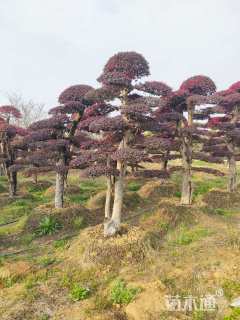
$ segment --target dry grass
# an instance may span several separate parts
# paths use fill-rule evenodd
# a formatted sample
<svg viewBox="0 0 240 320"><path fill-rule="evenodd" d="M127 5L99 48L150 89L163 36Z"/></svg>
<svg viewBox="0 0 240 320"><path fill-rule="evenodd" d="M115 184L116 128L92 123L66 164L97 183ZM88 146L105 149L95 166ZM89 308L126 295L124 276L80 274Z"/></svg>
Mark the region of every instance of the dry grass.
<svg viewBox="0 0 240 320"><path fill-rule="evenodd" d="M53 209L52 199L54 188L48 184L54 182L54 175L49 178L50 182L46 184L47 177L40 177L40 184L38 188L28 179L22 179L20 195L30 193L30 200L24 202L10 201L1 192L0 201L5 220L7 215L17 208L20 220L15 224L0 228L1 239L8 241L7 233L19 237L30 237L39 225L40 219L45 216L53 216L60 221L64 227L57 236L36 238L31 242L18 247L19 243L14 243L15 247L6 248L4 240L1 248L9 252L21 249L32 249L23 254L13 255L0 260L0 274L4 279L0 285L0 313L3 320L39 320L48 315L54 320L68 319L101 320L115 319L120 320L151 320L155 319L178 320L222 320L224 315L232 312L228 307L229 301L239 295L240 242L239 238L240 212L240 198L239 193L231 195L225 191L226 178L222 177L218 178L198 172L194 174L194 202L191 207L181 206L179 202L179 193L182 175L175 173L169 181L154 180L150 181L127 179L123 215L124 222L122 233L112 240L103 238L101 224L104 214L105 183L103 179L79 181L78 172L72 172L69 177L69 185L66 195L66 207L61 210ZM213 293L222 287L225 295L218 300L218 309L216 313L169 313L166 309L164 298L166 294L185 296L191 294L197 296ZM135 301L124 307L109 305L109 298L112 282L120 277L131 286L143 288ZM75 303L69 300L69 290L75 283L90 286L92 291L88 299ZM84 217L84 229L73 234L74 222L80 217ZM226 165L212 165L213 168L226 172ZM196 161L193 166L206 166L202 161ZM151 168L159 168L158 164L149 164ZM170 165L179 165L179 161L172 161ZM27 214L20 213L27 208ZM34 208L29 210L31 203ZM53 240L64 238L57 242Z"/></svg>

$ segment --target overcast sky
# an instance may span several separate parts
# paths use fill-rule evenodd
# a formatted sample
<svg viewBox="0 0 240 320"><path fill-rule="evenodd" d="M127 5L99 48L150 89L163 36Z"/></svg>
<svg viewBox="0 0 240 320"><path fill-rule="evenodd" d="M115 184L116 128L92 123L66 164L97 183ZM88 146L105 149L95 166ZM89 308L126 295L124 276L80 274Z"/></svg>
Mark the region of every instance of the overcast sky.
<svg viewBox="0 0 240 320"><path fill-rule="evenodd" d="M174 88L178 88L182 81L195 74L204 74L210 76L216 83L219 89L224 89L234 82L240 79L240 43L239 39L240 23L240 0L40 0L0 0L0 37L1 41L0 60L0 104L6 103L5 93L16 92L22 94L24 98L46 103L47 108L55 106L60 92L69 85L84 83L97 86L96 80L108 58L116 52L133 50L143 54L150 64L151 79L164 81Z"/></svg>

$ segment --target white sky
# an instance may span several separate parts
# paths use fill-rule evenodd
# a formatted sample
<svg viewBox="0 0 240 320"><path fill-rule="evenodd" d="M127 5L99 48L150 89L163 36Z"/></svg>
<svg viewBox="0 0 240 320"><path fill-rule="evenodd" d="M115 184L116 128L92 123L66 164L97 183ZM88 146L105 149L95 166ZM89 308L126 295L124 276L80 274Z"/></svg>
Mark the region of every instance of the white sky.
<svg viewBox="0 0 240 320"><path fill-rule="evenodd" d="M164 81L174 88L178 88L181 82L190 76L197 74L204 74L210 76L216 83L219 89L224 89L234 82L240 80L240 43L239 39L240 23L240 0L40 0L0 0L0 37L1 41L0 58L0 104L6 103L5 94L13 92L21 93L25 99L33 99L38 102L45 102L48 108L55 106L60 92L66 87L73 84L84 83L97 86L96 80L108 58L116 52L133 50L143 54L150 64L151 79Z"/></svg>

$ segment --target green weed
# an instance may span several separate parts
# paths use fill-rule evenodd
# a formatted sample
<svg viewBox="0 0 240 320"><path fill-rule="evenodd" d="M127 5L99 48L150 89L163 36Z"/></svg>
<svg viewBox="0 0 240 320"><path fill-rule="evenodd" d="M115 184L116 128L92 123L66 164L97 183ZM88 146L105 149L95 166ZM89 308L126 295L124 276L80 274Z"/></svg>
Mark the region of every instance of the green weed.
<svg viewBox="0 0 240 320"><path fill-rule="evenodd" d="M90 289L88 287L84 287L77 283L73 285L70 291L70 297L72 301L77 301L84 300L88 298L90 294Z"/></svg>
<svg viewBox="0 0 240 320"><path fill-rule="evenodd" d="M235 281L228 279L226 280L225 280L222 286L224 291L224 295L230 300L236 296L240 295L240 281Z"/></svg>
<svg viewBox="0 0 240 320"><path fill-rule="evenodd" d="M128 304L133 301L136 296L140 291L140 288L128 288L126 284L123 280L119 279L114 284L112 288L110 298L111 296L111 301L116 304Z"/></svg>
<svg viewBox="0 0 240 320"><path fill-rule="evenodd" d="M54 247L57 249L62 249L68 247L69 243L66 239L62 239L54 241Z"/></svg>
<svg viewBox="0 0 240 320"><path fill-rule="evenodd" d="M56 262L56 259L52 257L46 256L47 257L42 257L40 258L38 264L39 262L39 265L43 267L47 267L47 266L51 265Z"/></svg>
<svg viewBox="0 0 240 320"><path fill-rule="evenodd" d="M73 222L73 227L77 230L79 230L85 227L86 225L86 224L83 217L81 216L77 217L76 217Z"/></svg>
<svg viewBox="0 0 240 320"><path fill-rule="evenodd" d="M225 320L239 320L240 318L240 308L235 308L235 310L234 308L229 316L226 316L222 319Z"/></svg>
<svg viewBox="0 0 240 320"><path fill-rule="evenodd" d="M202 238L209 236L211 233L209 229L201 228L197 228L189 229L185 226L183 225L176 231L175 238L173 241L169 241L173 243L173 244L180 245L188 245L195 241L197 241L201 239Z"/></svg>
<svg viewBox="0 0 240 320"><path fill-rule="evenodd" d="M128 191L135 191L135 192L139 190L141 188L142 184L140 182L132 181L130 182L129 182L127 187Z"/></svg>
<svg viewBox="0 0 240 320"><path fill-rule="evenodd" d="M62 227L62 225L53 217L49 216L45 216L40 222L39 227L37 231L37 235L38 234L42 236L47 235L51 235L59 231Z"/></svg>

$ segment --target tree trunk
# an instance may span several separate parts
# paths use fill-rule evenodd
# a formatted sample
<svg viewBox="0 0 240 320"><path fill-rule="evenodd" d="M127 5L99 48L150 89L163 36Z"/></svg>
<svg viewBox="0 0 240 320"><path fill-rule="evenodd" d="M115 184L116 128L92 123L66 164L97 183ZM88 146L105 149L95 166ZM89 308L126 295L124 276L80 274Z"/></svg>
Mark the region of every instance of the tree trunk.
<svg viewBox="0 0 240 320"><path fill-rule="evenodd" d="M228 191L231 193L236 191L237 189L237 172L235 156L235 151L236 153L234 142L232 141L228 141L227 143L227 147L229 151L231 154L229 158L228 159L229 170L228 173L229 178L228 187ZM236 106L233 112L233 119L232 117L231 123L236 124L238 120L239 112L239 108L240 107Z"/></svg>
<svg viewBox="0 0 240 320"><path fill-rule="evenodd" d="M4 176L5 174L3 165L0 165L0 176Z"/></svg>
<svg viewBox="0 0 240 320"><path fill-rule="evenodd" d="M236 161L234 155L230 157L228 161L229 167L229 179L228 188L229 192L235 192L237 189L237 174Z"/></svg>
<svg viewBox="0 0 240 320"><path fill-rule="evenodd" d="M114 188L114 200L113 204L112 217L104 223L104 236L112 236L119 232L121 224L122 209L123 205L124 187L124 179L126 172L126 163L123 161L118 160L117 163L117 168L119 171L119 175L120 176L116 177ZM128 129L124 134L121 142L118 149L121 149L126 148L129 142L131 135L131 133ZM127 90L123 90L122 95L122 105L126 104L127 93L128 94ZM128 118L125 118L126 122L128 122Z"/></svg>
<svg viewBox="0 0 240 320"><path fill-rule="evenodd" d="M33 181L36 185L38 182L38 176L36 172L34 175L33 173Z"/></svg>
<svg viewBox="0 0 240 320"><path fill-rule="evenodd" d="M117 161L117 168L119 171L119 175L120 176L116 177L114 188L114 201L113 206L112 215L111 219L106 221L104 224L104 236L112 236L116 234L120 229L122 210L123 205L124 185L124 177L126 172L125 163L122 161ZM119 146L119 149L125 148L127 145L129 137L129 132L127 132L124 137Z"/></svg>
<svg viewBox="0 0 240 320"><path fill-rule="evenodd" d="M168 160L163 160L160 164L160 170L167 170L167 168Z"/></svg>
<svg viewBox="0 0 240 320"><path fill-rule="evenodd" d="M187 153L188 153L187 149L188 149L186 145L183 145L182 155L183 167L183 174L182 187L181 200L181 204L186 205L190 205L192 202L192 190L191 171L191 164L188 157Z"/></svg>
<svg viewBox="0 0 240 320"><path fill-rule="evenodd" d="M116 234L120 229L123 200L124 180L124 173L125 175L124 164L120 161L118 161L117 166L118 169L120 173L115 182L114 195L114 199L112 215L111 219L106 221L104 224L104 236L112 236Z"/></svg>
<svg viewBox="0 0 240 320"><path fill-rule="evenodd" d="M55 208L63 208L64 198L65 181L66 173L61 170L60 171L56 173L56 178L55 197ZM62 158L58 161L57 165L60 169L65 166L64 154L63 156L62 154Z"/></svg>
<svg viewBox="0 0 240 320"><path fill-rule="evenodd" d="M182 139L182 151L181 149L182 154L183 176L182 184L181 203L183 205L191 205L192 201L192 196L193 190L191 176L192 154L192 139L191 134L190 132L185 135L185 133L183 134ZM190 128L193 124L193 108L190 104L190 106L188 106L188 125Z"/></svg>
<svg viewBox="0 0 240 320"><path fill-rule="evenodd" d="M63 204L64 200L63 201L64 195L64 181L65 175L62 173L57 173L56 176L56 180L55 197L55 208L63 208Z"/></svg>
<svg viewBox="0 0 240 320"><path fill-rule="evenodd" d="M17 186L17 173L15 172L10 172L8 173L9 185L9 196L12 197L16 196Z"/></svg>
<svg viewBox="0 0 240 320"><path fill-rule="evenodd" d="M107 177L107 188L106 192L105 209L105 219L110 219L111 215L111 204L112 188L112 181L111 176L109 177Z"/></svg>

